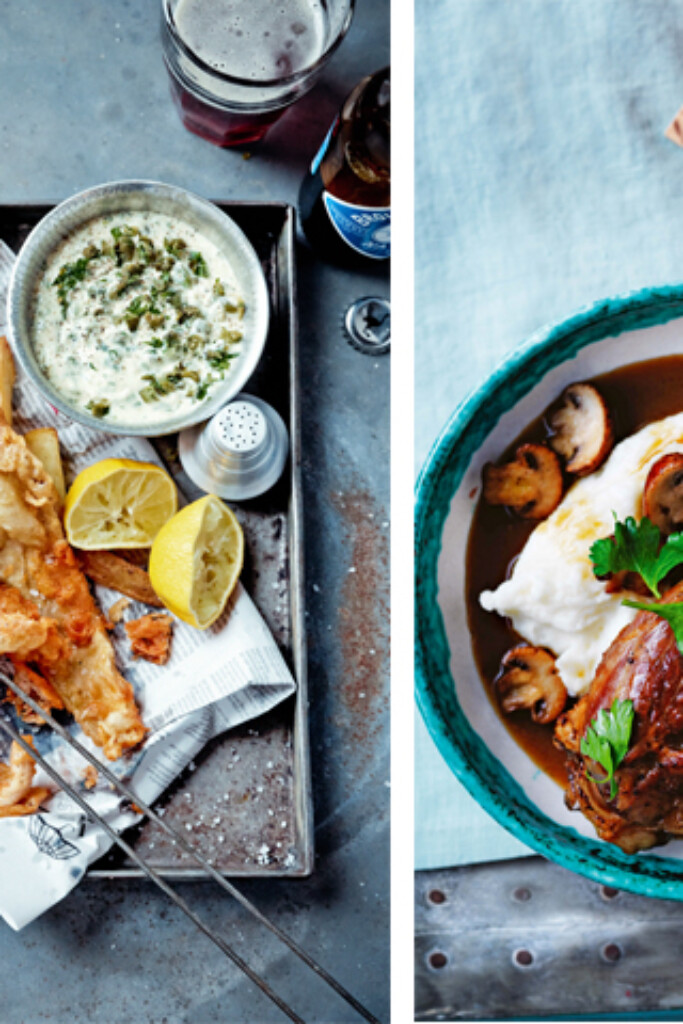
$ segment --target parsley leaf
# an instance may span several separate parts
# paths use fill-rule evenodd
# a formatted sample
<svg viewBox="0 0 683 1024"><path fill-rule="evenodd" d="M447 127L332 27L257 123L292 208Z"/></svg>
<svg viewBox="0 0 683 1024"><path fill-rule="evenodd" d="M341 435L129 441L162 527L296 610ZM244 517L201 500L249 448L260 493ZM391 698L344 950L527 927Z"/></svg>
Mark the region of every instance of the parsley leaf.
<svg viewBox="0 0 683 1024"><path fill-rule="evenodd" d="M622 523L615 516L614 537L598 540L591 546L590 553L594 574L598 577L623 571L633 571L638 572L654 595L660 597L658 586L671 570L683 562L683 533L671 534L660 549L661 536L658 528L645 516L638 524L633 517L629 517Z"/></svg>
<svg viewBox="0 0 683 1024"><path fill-rule="evenodd" d="M610 782L610 801L616 796L618 786L615 777L615 771L627 753L631 737L634 713L632 700L615 699L609 712L605 708L601 709L586 730L580 744L581 753L601 766L606 774L605 778L599 779L589 774L590 778L597 783Z"/></svg>
<svg viewBox="0 0 683 1024"><path fill-rule="evenodd" d="M82 257L71 263L67 263L62 266L56 278L53 280L52 285L57 288L59 301L62 307L63 314L65 317L68 305L69 292L85 279L89 262L89 258Z"/></svg>
<svg viewBox="0 0 683 1024"><path fill-rule="evenodd" d="M679 652L683 655L683 604L676 602L670 603L644 602L629 600L623 600L622 604L636 609L653 612L668 622L674 632Z"/></svg>
<svg viewBox="0 0 683 1024"><path fill-rule="evenodd" d="M236 354L223 350L218 351L212 351L207 353L206 358L210 365L215 369L224 370L228 368L231 360L235 358Z"/></svg>
<svg viewBox="0 0 683 1024"><path fill-rule="evenodd" d="M190 268L197 277L208 277L209 275L207 264L203 256L200 252L193 251L189 253L188 263Z"/></svg>

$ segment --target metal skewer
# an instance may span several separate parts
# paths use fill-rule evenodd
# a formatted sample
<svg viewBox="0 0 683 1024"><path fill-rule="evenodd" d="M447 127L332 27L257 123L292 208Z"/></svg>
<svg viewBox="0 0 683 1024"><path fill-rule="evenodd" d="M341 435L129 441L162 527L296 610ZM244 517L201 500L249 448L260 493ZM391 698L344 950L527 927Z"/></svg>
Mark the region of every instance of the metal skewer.
<svg viewBox="0 0 683 1024"><path fill-rule="evenodd" d="M95 821L127 854L155 884L165 892L171 899L194 923L207 936L265 993L295 1024L305 1024L305 1021L293 1011L247 963L188 906L184 899L175 892L111 827L48 763L21 735L6 719L0 718L0 729L18 743L77 804L91 820Z"/></svg>
<svg viewBox="0 0 683 1024"><path fill-rule="evenodd" d="M126 797L134 803L204 869L207 874L225 891L240 903L252 916L266 927L370 1024L380 1024L379 1020L289 936L262 913L248 898L213 867L208 860L173 827L65 729L53 716L30 697L5 673L0 672L0 681L15 693L61 737ZM185 902L107 822L97 814L73 787L68 784L7 720L0 717L0 728L21 746L78 805L93 820L104 829L107 834L141 869L146 875L166 893L221 950L261 988L291 1020L304 1023L294 1012L208 925L204 924Z"/></svg>

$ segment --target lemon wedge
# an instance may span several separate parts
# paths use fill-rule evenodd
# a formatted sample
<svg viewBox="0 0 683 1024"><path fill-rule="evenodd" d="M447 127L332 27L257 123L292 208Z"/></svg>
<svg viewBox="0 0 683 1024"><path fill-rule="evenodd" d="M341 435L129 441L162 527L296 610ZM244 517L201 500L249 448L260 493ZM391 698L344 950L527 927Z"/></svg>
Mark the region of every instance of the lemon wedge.
<svg viewBox="0 0 683 1024"><path fill-rule="evenodd" d="M177 493L175 485L168 473L155 464L125 459L103 459L78 474L67 494L65 503L64 524L68 540L74 546L86 550L149 547L161 528L177 511Z"/></svg>
<svg viewBox="0 0 683 1024"><path fill-rule="evenodd" d="M219 617L236 585L243 565L244 541L242 530L232 511L216 496L208 495L182 509L161 528L152 545L149 562L150 581L159 598L176 616L199 629L206 629Z"/></svg>

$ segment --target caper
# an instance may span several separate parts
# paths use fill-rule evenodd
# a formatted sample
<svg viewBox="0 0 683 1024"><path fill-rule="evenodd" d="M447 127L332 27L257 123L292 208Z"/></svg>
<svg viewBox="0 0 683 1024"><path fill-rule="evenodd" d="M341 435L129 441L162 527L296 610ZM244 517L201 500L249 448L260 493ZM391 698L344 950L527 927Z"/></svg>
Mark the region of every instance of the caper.
<svg viewBox="0 0 683 1024"><path fill-rule="evenodd" d="M139 392L140 396L144 402L149 403L158 400L158 396L154 389L151 385L148 385Z"/></svg>
<svg viewBox="0 0 683 1024"><path fill-rule="evenodd" d="M110 410L110 405L108 401L104 399L92 400L86 404L86 408L90 410L94 416L101 418L108 414Z"/></svg>
<svg viewBox="0 0 683 1024"><path fill-rule="evenodd" d="M155 255L155 250L151 239L144 237L140 239L140 240L135 251L136 256L146 263L150 263Z"/></svg>
<svg viewBox="0 0 683 1024"><path fill-rule="evenodd" d="M109 298L114 299L120 296L128 285L129 281L129 275L127 271L123 271L118 281L109 292Z"/></svg>
<svg viewBox="0 0 683 1024"><path fill-rule="evenodd" d="M114 248L119 264L132 260L135 253L135 245L131 238L127 236L123 236L115 240Z"/></svg>
<svg viewBox="0 0 683 1024"><path fill-rule="evenodd" d="M203 317L200 311L197 307L189 306L179 309L177 316L177 321L180 325L190 319Z"/></svg>
<svg viewBox="0 0 683 1024"><path fill-rule="evenodd" d="M246 308L244 301L241 298L236 305L229 301L225 303L224 308L227 313L232 314L237 314L239 319L243 318Z"/></svg>
<svg viewBox="0 0 683 1024"><path fill-rule="evenodd" d="M165 240L165 247L167 251L177 256L181 254L187 247L185 241L179 238L169 240Z"/></svg>

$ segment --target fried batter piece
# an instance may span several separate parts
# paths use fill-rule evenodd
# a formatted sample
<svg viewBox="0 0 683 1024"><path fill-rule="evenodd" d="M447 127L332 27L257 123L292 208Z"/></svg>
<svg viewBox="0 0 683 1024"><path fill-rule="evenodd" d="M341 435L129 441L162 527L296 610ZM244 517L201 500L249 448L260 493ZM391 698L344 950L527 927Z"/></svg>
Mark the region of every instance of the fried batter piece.
<svg viewBox="0 0 683 1024"><path fill-rule="evenodd" d="M172 634L172 617L162 613L152 613L126 623L124 627L131 642L131 649L134 656L143 658L153 663L161 665L165 664L169 659Z"/></svg>
<svg viewBox="0 0 683 1024"><path fill-rule="evenodd" d="M14 666L14 682L46 712L64 708L63 702L52 685L38 672L11 654L10 659ZM13 704L19 717L28 724L40 725L44 723L42 716L37 713L17 694L8 688L5 697L5 701Z"/></svg>
<svg viewBox="0 0 683 1024"><path fill-rule="evenodd" d="M13 741L10 750L9 763L0 763L0 817L16 817L34 813L42 802L52 794L47 787L31 787L36 766L33 758L17 743ZM33 742L30 736L23 737L32 747Z"/></svg>
<svg viewBox="0 0 683 1024"><path fill-rule="evenodd" d="M0 651L32 666L51 685L85 732L111 761L141 741L146 733L130 685L116 669L113 650L101 615L95 605L86 580L64 536L58 512L59 500L55 487L40 462L31 453L22 438L3 422L0 426Z"/></svg>

